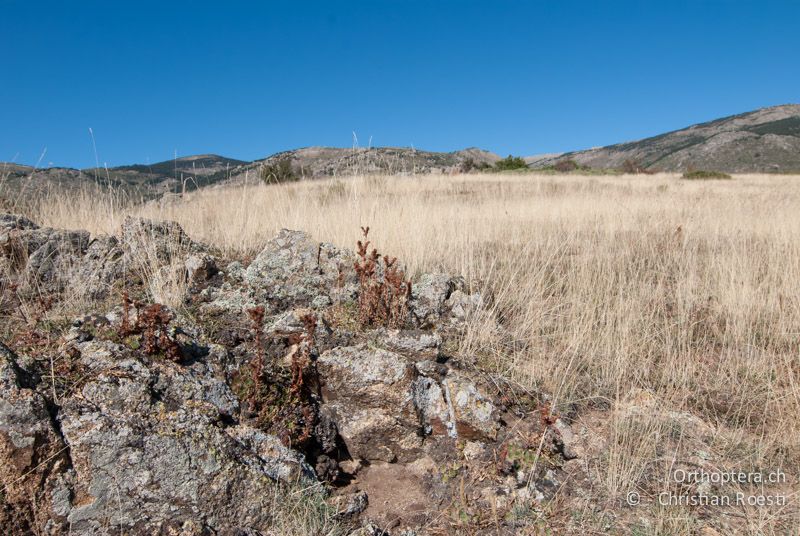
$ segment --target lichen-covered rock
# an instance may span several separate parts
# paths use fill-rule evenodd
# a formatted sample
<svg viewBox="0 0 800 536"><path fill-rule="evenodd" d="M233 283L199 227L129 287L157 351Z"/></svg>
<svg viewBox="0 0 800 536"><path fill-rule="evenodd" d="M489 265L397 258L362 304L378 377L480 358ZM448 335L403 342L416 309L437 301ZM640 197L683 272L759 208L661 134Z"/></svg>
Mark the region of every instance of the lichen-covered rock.
<svg viewBox="0 0 800 536"><path fill-rule="evenodd" d="M406 358L394 353L361 345L357 347L335 348L321 355L317 364L320 375L324 382L322 393L324 402L322 409L336 424L351 456L365 460L394 461L406 461L413 458L423 444L419 433L420 423L411 395L411 385L415 375L414 367Z"/></svg>
<svg viewBox="0 0 800 536"><path fill-rule="evenodd" d="M40 228L25 218L8 215L2 215L3 228L0 234L0 255L4 260L5 269L8 274L18 274L23 288L37 291L41 294L56 293L62 291L68 282L71 268L79 263L89 244L89 233L85 231L66 231L47 228Z"/></svg>
<svg viewBox="0 0 800 536"><path fill-rule="evenodd" d="M437 435L442 436L446 435L453 438L457 437L456 429L451 417L444 393L439 382L429 377L420 376L411 383L411 393L414 404L418 411L421 418L422 431L423 435Z"/></svg>
<svg viewBox="0 0 800 536"><path fill-rule="evenodd" d="M477 387L474 383L461 375L454 372L447 376L442 382L452 421L454 422L458 437L469 439L479 439L484 438L495 439L499 427L496 417L496 409L492 403Z"/></svg>
<svg viewBox="0 0 800 536"><path fill-rule="evenodd" d="M4 213L0 215L0 241L4 240L4 234L10 231L16 230L37 229L38 225L26 217L24 216L13 214Z"/></svg>
<svg viewBox="0 0 800 536"><path fill-rule="evenodd" d="M87 233L44 230L22 217L0 214L0 269L15 276L29 273L44 287L63 288L75 295L104 300L123 287L135 301L118 302L110 314L98 314L97 308L83 310L53 354L59 373L51 384L48 350L18 359L0 345L0 476L9 493L0 496L0 526L12 534L98 534L270 534L277 483L300 482L301 487L341 487L332 517L354 523L372 520L399 535L444 519L439 508L468 496L484 508L474 483L492 479L492 490L506 489L507 507L532 500L521 483L545 478L545 462L530 468L530 438L548 437L542 448L565 459L580 453L567 426L545 424L508 404L500 386L467 367L452 345L472 315L485 306L479 294L469 294L463 279L442 274L422 275L414 285L404 329L360 325L358 317L359 282L353 266L355 255L295 231L281 231L247 267L215 258L204 245L192 242L177 223L126 219L120 236L89 239ZM148 276L181 277L179 288L186 288L180 312L150 303ZM393 503L399 485L405 500Z"/></svg>
<svg viewBox="0 0 800 536"><path fill-rule="evenodd" d="M207 280L218 272L218 268L216 264L216 259L211 255L204 253L192 254L185 260L184 265L187 272L189 282L202 282Z"/></svg>
<svg viewBox="0 0 800 536"><path fill-rule="evenodd" d="M71 503L66 517L75 534L103 534L107 527L133 533L155 533L178 522L193 521L206 530L264 530L269 524L270 511L264 505L278 480L291 481L310 477L313 473L299 454L282 446L278 439L246 425L227 427L222 424L238 412L238 401L223 379L221 368L201 360L185 367L163 360L144 361L123 346L104 340L76 344L81 363L89 373L78 393L63 402L58 418L66 443L69 447L74 471Z"/></svg>
<svg viewBox="0 0 800 536"><path fill-rule="evenodd" d="M419 330L380 329L376 330L375 337L379 345L408 357L415 361L436 359L439 355L442 342L441 338L436 332Z"/></svg>
<svg viewBox="0 0 800 536"><path fill-rule="evenodd" d="M353 266L355 258L352 252L341 250L330 244L316 242L303 232L284 230L268 243L246 270L246 280L252 288L256 290L261 301L267 302L283 309L290 307L308 307L321 308L332 304L354 299L357 292L357 280Z"/></svg>
<svg viewBox="0 0 800 536"><path fill-rule="evenodd" d="M424 450L426 438L495 439L499 428L495 407L473 382L458 372L431 361L416 361L395 352L360 345L355 347L338 347L322 354L317 364L323 383L322 396L323 400L322 411L334 421L351 456L368 461L409 462L421 456Z"/></svg>
<svg viewBox="0 0 800 536"><path fill-rule="evenodd" d="M462 277L453 277L448 274L424 274L412 285L412 297L410 305L411 315L416 325L422 328L430 328L443 324L448 325L464 321L468 316L476 311L483 303L479 293L467 294L467 284Z"/></svg>
<svg viewBox="0 0 800 536"><path fill-rule="evenodd" d="M478 293L469 294L459 289L455 289L450 295L444 303L445 307L450 313L452 319L456 321L465 321L473 314L484 306L484 301L482 295Z"/></svg>
<svg viewBox="0 0 800 536"><path fill-rule="evenodd" d="M120 242L131 260L146 259L150 262L157 260L166 264L170 262L176 255L183 256L190 252L203 252L206 248L200 244L191 240L178 223L170 221L158 221L141 218L127 217L121 227Z"/></svg>
<svg viewBox="0 0 800 536"><path fill-rule="evenodd" d="M119 283L125 277L126 263L123 259L124 252L115 236L102 236L92 240L81 260L73 265L70 274L71 288L76 291L78 295L94 300L98 300L108 297L115 283Z"/></svg>
<svg viewBox="0 0 800 536"><path fill-rule="evenodd" d="M66 513L57 508L63 488L57 477L68 468L67 455L63 441L53 423L44 397L27 386L29 379L17 365L15 355L0 342L0 490L0 526L5 534L35 534L47 526L52 533L65 529Z"/></svg>

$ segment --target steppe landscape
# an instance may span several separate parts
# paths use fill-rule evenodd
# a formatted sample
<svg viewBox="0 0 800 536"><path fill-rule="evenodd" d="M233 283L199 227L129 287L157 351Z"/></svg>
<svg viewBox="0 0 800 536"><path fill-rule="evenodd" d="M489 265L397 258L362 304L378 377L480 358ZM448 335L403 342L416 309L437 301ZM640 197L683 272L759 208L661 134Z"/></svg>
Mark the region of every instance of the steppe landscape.
<svg viewBox="0 0 800 536"><path fill-rule="evenodd" d="M800 4L797 0L613 1L420 0L265 2L75 2L4 0L0 10L0 536L800 536L800 86Z"/></svg>
<svg viewBox="0 0 800 536"><path fill-rule="evenodd" d="M3 339L19 385L5 383L6 396L44 404L56 415L39 427L28 462L5 472L6 523L53 532L117 526L132 533L169 529L185 535L222 529L230 518L273 534L417 534L732 534L783 534L798 530L797 472L800 462L800 396L798 350L800 315L800 184L794 175L736 174L729 180L691 180L674 173L636 174L545 173L528 170L497 173L367 174L266 184L260 175L134 204L114 189L73 191L39 197L21 210L34 222L4 215ZM259 453L279 476L259 503L273 501L262 517L166 486L157 474L154 442L167 428L225 467L227 479L247 463L242 454L204 452L205 431L186 431L198 411L223 431ZM411 292L383 289L387 310L399 303L400 315L365 313L363 296L375 290L357 269L356 244L367 226L371 244L394 257ZM97 404L132 412L132 423L110 421L98 427L138 438L146 457L129 466L117 460L132 449L83 428L114 412L90 410ZM676 471L782 472L780 483L676 483ZM666 505L658 498L687 490L734 498L728 505ZM204 513L200 523L183 511L134 513L154 499L187 501ZM104 486L144 473L156 490L145 494L121 483ZM219 489L215 475L183 469L203 486ZM737 493L773 497L771 504L737 504ZM244 370L267 392L262 400L240 381ZM138 321L149 304L164 304L163 317ZM268 448L251 438L261 430L281 440ZM180 467L181 446L165 448L168 463ZM68 480L72 507L55 500ZM335 450L322 448L326 431L338 437ZM254 498L227 486L230 502ZM378 256L375 281L390 279ZM86 229L87 235L68 235L47 229ZM304 457L308 475L291 463ZM298 374L311 386L295 391ZM149 405L137 416L141 395ZM421 385L439 395L420 395Z"/></svg>

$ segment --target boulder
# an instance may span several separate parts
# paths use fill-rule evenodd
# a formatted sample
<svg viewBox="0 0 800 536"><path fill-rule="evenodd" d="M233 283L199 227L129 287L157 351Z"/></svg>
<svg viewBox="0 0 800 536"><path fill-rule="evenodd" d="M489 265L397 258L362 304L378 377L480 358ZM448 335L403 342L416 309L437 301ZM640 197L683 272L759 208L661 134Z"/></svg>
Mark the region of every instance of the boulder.
<svg viewBox="0 0 800 536"><path fill-rule="evenodd" d="M44 397L32 389L31 380L18 366L16 355L0 342L0 490L0 522L5 534L33 534L46 527L54 532L65 529L66 511L62 506L64 497L68 492L61 477L68 467L68 452L52 420L47 402Z"/></svg>
<svg viewBox="0 0 800 536"><path fill-rule="evenodd" d="M43 295L61 292L68 282L71 269L79 263L89 244L89 233L85 231L66 231L47 228L40 228L25 218L4 214L0 220L0 253L3 258L6 271L11 274L19 274L23 289L34 290Z"/></svg>
<svg viewBox="0 0 800 536"><path fill-rule="evenodd" d="M412 297L410 305L411 316L418 327L426 329L438 326L445 327L462 323L471 314L478 310L484 304L479 293L468 294L466 283L462 277L453 277L447 274L436 274L424 274L412 285Z"/></svg>
<svg viewBox="0 0 800 536"><path fill-rule="evenodd" d="M322 354L316 364L323 383L321 410L334 422L350 455L358 460L408 463L423 455L427 437L474 439L495 439L499 426L495 407L476 385L460 372L430 361L416 361L397 353L363 344L352 347L337 347Z"/></svg>
<svg viewBox="0 0 800 536"><path fill-rule="evenodd" d="M132 261L147 259L150 262L159 262L165 264L169 264L175 256L186 256L191 252L204 252L206 247L190 239L178 223L170 221L158 221L133 217L127 217L121 227L120 242Z"/></svg>
<svg viewBox="0 0 800 536"><path fill-rule="evenodd" d="M270 304L276 309L285 309L291 307L312 307L317 309L325 307L331 304L354 300L357 294L358 283L354 268L355 257L353 252L341 250L330 244L315 242L306 233L283 229L274 239L270 240L246 270L246 281L257 292L258 301Z"/></svg>
<svg viewBox="0 0 800 536"><path fill-rule="evenodd" d="M379 349L370 349L365 344L354 347L338 347L322 354L317 363L318 371L323 382L322 395L324 402L321 409L336 425L350 455L355 458L371 461L407 461L416 457L421 446L420 423L410 392L415 373L413 365L399 354Z"/></svg>
<svg viewBox="0 0 800 536"><path fill-rule="evenodd" d="M19 376L7 359L0 369L2 396L0 404L0 455L7 473L2 476L6 484L62 449L70 455L70 471L60 480L35 482L41 499L37 504L53 505L45 514L69 526L72 534L104 534L115 531L152 534L192 522L204 532L265 530L270 522L268 499L274 495L276 482L312 481L313 473L301 454L283 446L277 438L246 425L225 426L238 415L238 401L225 382L221 364L198 359L187 367L162 359L146 360L121 344L94 340L75 344L84 379L76 393L62 401L57 418L64 441L58 435L42 398L34 391L19 387ZM44 466L42 474L56 474L52 467Z"/></svg>

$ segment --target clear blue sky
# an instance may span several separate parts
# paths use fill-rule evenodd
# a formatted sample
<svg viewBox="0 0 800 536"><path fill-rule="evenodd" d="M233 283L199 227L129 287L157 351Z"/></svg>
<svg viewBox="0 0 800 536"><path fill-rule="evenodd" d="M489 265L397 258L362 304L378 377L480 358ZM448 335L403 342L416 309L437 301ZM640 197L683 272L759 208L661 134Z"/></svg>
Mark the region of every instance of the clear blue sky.
<svg viewBox="0 0 800 536"><path fill-rule="evenodd" d="M129 2L0 0L0 159L34 164L46 147L43 165L90 166L96 161L88 128L93 129L100 164L151 163L182 155L212 152L240 159L258 159L280 150L312 145L351 146L354 130L360 144L411 146L437 151L477 146L505 154L524 155L581 148L640 138L705 120L766 106L800 101L800 1L483 1L237 2Z"/></svg>

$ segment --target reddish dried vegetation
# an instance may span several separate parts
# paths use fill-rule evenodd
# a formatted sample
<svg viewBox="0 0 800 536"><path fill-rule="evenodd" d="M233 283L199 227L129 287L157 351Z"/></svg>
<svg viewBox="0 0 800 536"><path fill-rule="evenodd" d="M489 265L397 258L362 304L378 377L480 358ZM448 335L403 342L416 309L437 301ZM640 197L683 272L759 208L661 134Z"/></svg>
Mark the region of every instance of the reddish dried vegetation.
<svg viewBox="0 0 800 536"><path fill-rule="evenodd" d="M408 304L410 300L412 287L410 280L406 280L404 271L397 266L397 258L385 255L381 256L376 249L368 250L371 243L367 240L370 227L361 227L364 241L358 240L357 245L357 252L359 259L353 264L359 279L359 321L364 326L374 326L378 325L396 328L402 327L406 322L408 314Z"/></svg>
<svg viewBox="0 0 800 536"><path fill-rule="evenodd" d="M262 331L265 311L263 307L255 307L247 311L252 323L254 346L254 356L249 365L239 372L234 380L234 389L246 405L245 410L260 428L279 436L284 444L296 448L304 448L312 438L314 426L318 420L317 393L318 386L316 365L314 359L314 336L317 320L313 314L307 314L301 317L304 327L302 333L289 336L286 341L291 345L289 369L277 369L265 363L265 355Z"/></svg>
<svg viewBox="0 0 800 536"><path fill-rule="evenodd" d="M143 351L148 355L155 355L162 354L168 359L179 363L182 359L182 355L179 345L169 334L169 324L173 318L171 312L164 306L157 303L146 305L129 297L127 290L122 293L123 312L118 334L122 337L141 334ZM137 311L135 324L131 325L130 318L131 306Z"/></svg>

